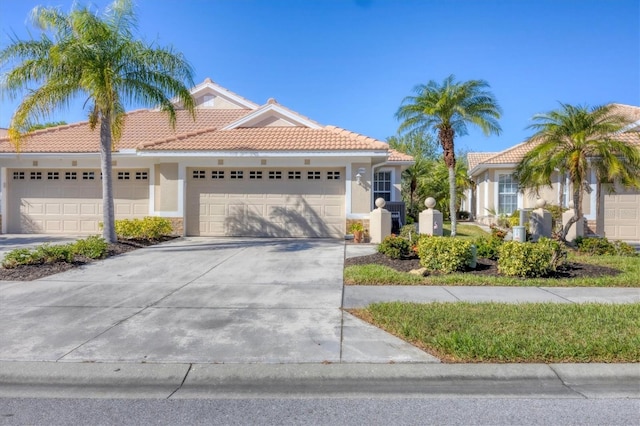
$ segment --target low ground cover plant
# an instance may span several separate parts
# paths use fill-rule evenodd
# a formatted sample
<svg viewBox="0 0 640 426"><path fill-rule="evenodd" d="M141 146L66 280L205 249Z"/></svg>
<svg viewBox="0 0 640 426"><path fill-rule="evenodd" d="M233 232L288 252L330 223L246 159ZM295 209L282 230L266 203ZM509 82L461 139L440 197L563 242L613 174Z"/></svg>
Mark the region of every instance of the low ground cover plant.
<svg viewBox="0 0 640 426"><path fill-rule="evenodd" d="M59 262L65 262L69 263L73 262L76 255L83 256L90 259L97 259L102 258L107 254L108 245L102 237L96 236L90 236L85 239L81 239L73 243L52 245L47 243L37 246L31 249L27 248L16 249L9 252L5 255L2 261L3 268L10 269L23 265L28 265L49 264Z"/></svg>
<svg viewBox="0 0 640 426"><path fill-rule="evenodd" d="M495 303L436 303L422 304L394 302L372 304L368 308L350 311L357 316L425 350L446 362L539 362L546 363L569 362L640 362L640 304L565 304L543 303L507 304Z"/></svg>

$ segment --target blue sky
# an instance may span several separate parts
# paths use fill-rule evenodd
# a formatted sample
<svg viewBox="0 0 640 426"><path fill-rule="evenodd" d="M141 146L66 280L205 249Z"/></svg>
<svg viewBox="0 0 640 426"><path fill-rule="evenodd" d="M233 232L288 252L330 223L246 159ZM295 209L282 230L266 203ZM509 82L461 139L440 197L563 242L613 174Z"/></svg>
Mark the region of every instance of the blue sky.
<svg viewBox="0 0 640 426"><path fill-rule="evenodd" d="M414 0L137 0L140 38L172 46L183 53L194 67L196 84L209 77L219 84L259 104L272 97L282 104L323 124L331 124L383 140L396 133L399 124L394 115L404 97L410 95L414 86L432 80L442 81L450 73L460 80L483 79L487 81L504 111L501 135L487 138L477 131L456 139L457 147L474 151L498 151L522 141L531 133L526 128L533 114L557 108L559 102L594 105L612 102L640 105L640 2L636 0ZM60 6L66 12L71 6L72 0L0 0L0 46L6 46L10 30L26 37L28 12L36 5ZM50 120L81 121L86 117L80 102L52 116ZM0 104L0 127L7 127L16 103L3 98ZM79 2L103 8L109 1Z"/></svg>

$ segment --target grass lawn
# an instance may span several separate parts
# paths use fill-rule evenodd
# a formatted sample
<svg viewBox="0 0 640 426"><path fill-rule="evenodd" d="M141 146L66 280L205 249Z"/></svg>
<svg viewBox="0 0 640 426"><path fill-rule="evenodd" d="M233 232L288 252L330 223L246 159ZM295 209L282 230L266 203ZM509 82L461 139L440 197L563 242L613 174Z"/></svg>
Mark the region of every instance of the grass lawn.
<svg viewBox="0 0 640 426"><path fill-rule="evenodd" d="M394 302L373 304L366 309L350 310L353 314L425 350L446 362L518 362L541 363L574 362L640 362L640 304L617 305L601 304L562 304L542 303L520 304L482 303L437 303L421 304Z"/></svg>
<svg viewBox="0 0 640 426"><path fill-rule="evenodd" d="M457 223L457 237L464 239L470 239L472 240L476 238L490 235L481 228L475 225L466 224L462 223ZM451 226L450 222L445 222L443 225L443 236L450 236L451 232Z"/></svg>
<svg viewBox="0 0 640 426"><path fill-rule="evenodd" d="M640 257L604 256L581 256L570 253L568 260L572 262L597 264L619 270L623 273L613 276L574 278L543 278L529 279L499 276L488 276L459 273L423 277L397 271L388 267L380 265L365 265L349 266L345 268L344 273L345 284L354 285L464 285L487 286L533 286L556 287L640 287Z"/></svg>

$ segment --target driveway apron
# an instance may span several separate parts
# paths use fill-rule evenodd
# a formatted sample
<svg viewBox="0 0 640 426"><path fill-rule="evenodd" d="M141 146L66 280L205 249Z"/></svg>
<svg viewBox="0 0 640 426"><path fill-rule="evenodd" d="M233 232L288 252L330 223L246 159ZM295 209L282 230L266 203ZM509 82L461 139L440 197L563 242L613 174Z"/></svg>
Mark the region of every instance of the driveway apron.
<svg viewBox="0 0 640 426"><path fill-rule="evenodd" d="M186 238L169 243L143 249L33 282L0 283L1 331L0 360L127 362L340 362L342 275L344 243L336 240L287 240Z"/></svg>

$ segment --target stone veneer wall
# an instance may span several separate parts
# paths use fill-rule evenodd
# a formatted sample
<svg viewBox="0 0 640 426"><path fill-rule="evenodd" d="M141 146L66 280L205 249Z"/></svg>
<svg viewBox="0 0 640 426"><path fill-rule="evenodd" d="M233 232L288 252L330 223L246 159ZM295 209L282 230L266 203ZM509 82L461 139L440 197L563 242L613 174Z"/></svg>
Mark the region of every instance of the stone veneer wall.
<svg viewBox="0 0 640 426"><path fill-rule="evenodd" d="M173 232L172 235L177 236L183 236L184 234L184 225L183 218L179 217L169 217L166 219L170 220L173 228Z"/></svg>

